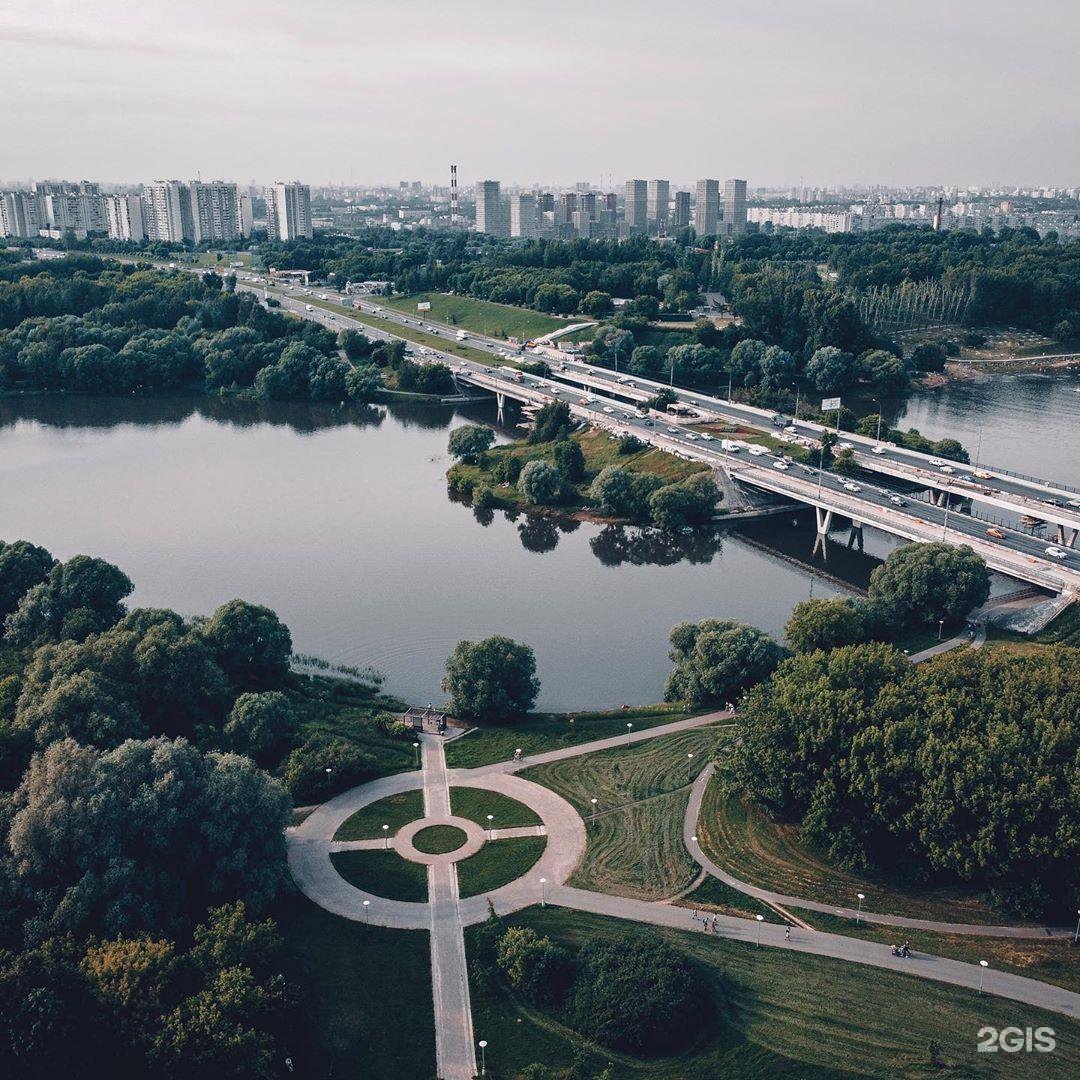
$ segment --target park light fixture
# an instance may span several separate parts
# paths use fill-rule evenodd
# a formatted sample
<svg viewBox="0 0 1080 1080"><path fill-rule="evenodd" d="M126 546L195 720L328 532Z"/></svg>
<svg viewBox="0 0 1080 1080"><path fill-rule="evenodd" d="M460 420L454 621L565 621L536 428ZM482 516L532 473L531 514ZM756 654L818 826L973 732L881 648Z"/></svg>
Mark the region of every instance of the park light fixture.
<svg viewBox="0 0 1080 1080"><path fill-rule="evenodd" d="M862 903L865 899L865 894L861 892L857 893L858 903L856 920L857 926L860 922L861 916L861 909Z"/></svg>
<svg viewBox="0 0 1080 1080"><path fill-rule="evenodd" d="M980 995L983 994L985 972L988 966L988 962L984 960L979 960L980 968L980 972L979 991Z"/></svg>
<svg viewBox="0 0 1080 1080"><path fill-rule="evenodd" d="M540 881L542 893L541 900L542 907L546 907L546 885L547 881L546 877L542 877L538 880Z"/></svg>
<svg viewBox="0 0 1080 1080"><path fill-rule="evenodd" d="M389 847L389 838L388 834L389 824L383 824L382 828L384 835L384 846L387 850Z"/></svg>
<svg viewBox="0 0 1080 1080"><path fill-rule="evenodd" d="M759 914L755 916L757 924L757 937L756 942L758 948L761 944L761 927L763 920L763 916Z"/></svg>

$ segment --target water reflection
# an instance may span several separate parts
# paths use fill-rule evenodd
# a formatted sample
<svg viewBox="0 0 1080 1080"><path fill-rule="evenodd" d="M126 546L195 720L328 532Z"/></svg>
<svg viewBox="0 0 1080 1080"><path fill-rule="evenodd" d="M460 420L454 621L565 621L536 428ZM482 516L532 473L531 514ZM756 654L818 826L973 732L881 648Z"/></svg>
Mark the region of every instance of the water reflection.
<svg viewBox="0 0 1080 1080"><path fill-rule="evenodd" d="M699 565L709 564L723 546L723 535L719 530L705 529L684 533L670 533L655 529L610 525L590 539L589 546L596 558L605 566L616 567L626 564L637 566L671 566L683 561Z"/></svg>

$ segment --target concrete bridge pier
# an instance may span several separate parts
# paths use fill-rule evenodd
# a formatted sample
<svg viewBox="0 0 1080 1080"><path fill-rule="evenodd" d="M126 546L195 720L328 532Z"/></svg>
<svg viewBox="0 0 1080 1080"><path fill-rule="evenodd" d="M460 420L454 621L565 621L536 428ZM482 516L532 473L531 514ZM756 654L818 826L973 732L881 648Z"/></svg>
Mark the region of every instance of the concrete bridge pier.
<svg viewBox="0 0 1080 1080"><path fill-rule="evenodd" d="M852 520L850 524L850 528L847 546L849 550L857 543L857 548L861 553L864 549L864 542L863 523Z"/></svg>
<svg viewBox="0 0 1080 1080"><path fill-rule="evenodd" d="M497 410L497 421L501 424L504 420L504 408L506 397L505 393L498 391L496 392Z"/></svg>
<svg viewBox="0 0 1080 1080"><path fill-rule="evenodd" d="M1077 538L1080 530L1072 529L1069 536L1066 540L1066 527L1059 523L1057 527L1057 541L1059 546L1073 548L1075 547Z"/></svg>
<svg viewBox="0 0 1080 1080"><path fill-rule="evenodd" d="M815 506L815 511L817 531L819 537L824 537L828 532L831 526L833 517L833 510L824 510L821 507Z"/></svg>

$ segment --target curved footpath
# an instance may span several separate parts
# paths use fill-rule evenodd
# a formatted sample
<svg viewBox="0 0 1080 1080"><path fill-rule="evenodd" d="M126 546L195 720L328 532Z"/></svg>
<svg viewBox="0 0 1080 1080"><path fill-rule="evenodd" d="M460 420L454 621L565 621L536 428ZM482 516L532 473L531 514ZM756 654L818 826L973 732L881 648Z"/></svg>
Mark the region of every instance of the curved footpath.
<svg viewBox="0 0 1080 1080"><path fill-rule="evenodd" d="M705 854L694 840L705 790L715 768L711 762L698 776L693 785L684 820L683 834L684 842L693 859L708 873L738 891L768 904L800 908L877 924L949 934L1024 939L1041 939L1072 936L1073 930L1063 927L1024 927L983 924L956 923L884 914L810 900L780 893L744 882L722 869Z"/></svg>
<svg viewBox="0 0 1080 1080"><path fill-rule="evenodd" d="M437 1066L440 1080L471 1080L477 1071L463 927L486 920L489 900L498 914L506 914L540 902L681 931L695 931L699 926L684 907L607 895L565 885L586 851L586 826L575 808L555 792L513 774L521 769L605 750L731 719L730 712L709 714L527 757L470 769L447 770L442 737L422 734L422 771L384 777L345 792L314 810L303 822L287 831L289 866L299 887L314 903L342 917L398 929L426 929L430 932ZM1080 1018L1080 994L1031 979L933 955L917 953L898 964L882 944L793 926L787 939L782 925L717 915L717 937L839 959L944 982ZM329 858L333 851L384 847L386 840L334 841L335 833L351 814L385 797L416 789L424 790L424 821L404 826L388 843L403 857L427 865L429 902L421 904L395 901L364 892L342 879ZM549 837L544 853L526 875L483 896L460 899L456 862L488 842L539 831ZM489 841L472 823L453 816L450 803L451 785L498 792L526 804L542 818L542 827L496 830ZM684 839L694 859L711 874L747 895L776 904L855 916L855 911L779 894L740 882L711 862L692 841L706 785L714 769L711 763L694 782L684 821ZM866 921L943 932L1019 938L1058 935L1056 930L943 923L860 912ZM440 823L459 825L469 838L462 848L441 856L417 852L411 838L421 827Z"/></svg>

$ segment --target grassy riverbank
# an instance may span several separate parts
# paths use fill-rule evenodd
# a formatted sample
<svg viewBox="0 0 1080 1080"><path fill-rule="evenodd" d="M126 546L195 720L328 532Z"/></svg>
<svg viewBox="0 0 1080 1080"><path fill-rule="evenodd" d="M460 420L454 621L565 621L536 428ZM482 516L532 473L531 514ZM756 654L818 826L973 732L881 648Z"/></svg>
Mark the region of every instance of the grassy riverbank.
<svg viewBox="0 0 1080 1080"><path fill-rule="evenodd" d="M573 320L557 318L534 310L456 295L433 292L426 292L380 299L382 303L403 312L446 324L451 327L501 339L515 338L524 341L544 335L570 324ZM418 311L417 303L430 303L430 310Z"/></svg>
<svg viewBox="0 0 1080 1080"><path fill-rule="evenodd" d="M666 483L676 483L698 472L709 471L705 463L686 461L662 450L645 449L629 454L619 454L619 441L602 429L592 428L572 434L571 438L581 446L585 461L585 476L573 486L573 495L562 507L571 510L588 505L588 489L599 472L609 465L615 465L633 472L656 476ZM457 463L447 473L448 483L457 490L469 491L488 486L494 493L497 509L525 510L526 503L515 485L497 483L494 472L503 457L516 457L524 463L535 460L542 460L554 464L554 442L536 443L518 442L494 448L486 453L484 465Z"/></svg>

